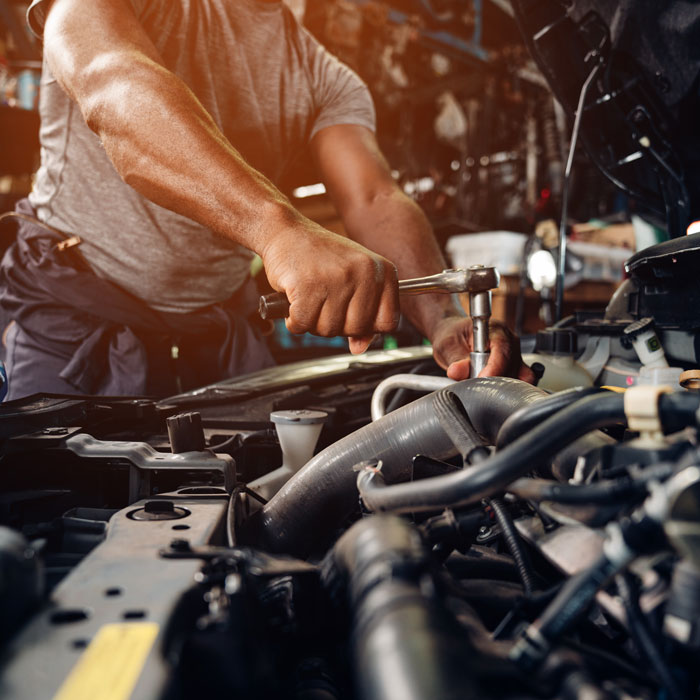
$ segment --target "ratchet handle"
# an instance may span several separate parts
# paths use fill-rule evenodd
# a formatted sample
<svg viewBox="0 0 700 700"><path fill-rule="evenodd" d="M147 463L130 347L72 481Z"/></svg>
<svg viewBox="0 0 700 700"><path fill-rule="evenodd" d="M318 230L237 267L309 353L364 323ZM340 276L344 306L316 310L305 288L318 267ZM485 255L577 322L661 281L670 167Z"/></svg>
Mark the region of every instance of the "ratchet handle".
<svg viewBox="0 0 700 700"><path fill-rule="evenodd" d="M270 320L287 318L289 315L290 303L285 293L281 292L276 292L260 297L259 303L259 314L263 320Z"/></svg>

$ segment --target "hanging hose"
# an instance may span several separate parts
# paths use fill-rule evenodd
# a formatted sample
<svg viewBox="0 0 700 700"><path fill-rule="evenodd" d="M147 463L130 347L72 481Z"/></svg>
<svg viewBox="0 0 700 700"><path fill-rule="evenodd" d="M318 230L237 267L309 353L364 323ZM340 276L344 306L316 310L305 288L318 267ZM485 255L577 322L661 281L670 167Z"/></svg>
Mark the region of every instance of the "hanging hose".
<svg viewBox="0 0 700 700"><path fill-rule="evenodd" d="M522 546L522 541L516 529L512 519L503 502L499 499L494 498L489 501L501 530L508 549L515 562L526 595L531 595L535 588L535 581L530 562L526 552Z"/></svg>
<svg viewBox="0 0 700 700"><path fill-rule="evenodd" d="M436 416L463 458L464 465L483 463L489 456L489 452L469 421L459 400L448 388L435 393L434 402ZM490 503L495 515L507 547L514 560L526 594L531 595L534 589L534 579L527 556L509 513L500 499L492 499Z"/></svg>
<svg viewBox="0 0 700 700"><path fill-rule="evenodd" d="M463 406L456 394L448 389L444 389L435 393L433 403L435 414L440 424L462 457L464 465L475 464L484 461L490 454L488 450L468 419Z"/></svg>
<svg viewBox="0 0 700 700"><path fill-rule="evenodd" d="M597 61L593 67L581 88L573 125L569 152L564 173L564 180L562 190L562 202L558 244L559 250L557 269L555 304L555 321L559 321L562 317L563 297L566 259L566 234L568 210L568 202L572 167L587 94L590 87L602 67L601 61ZM595 54L591 54L592 59Z"/></svg>

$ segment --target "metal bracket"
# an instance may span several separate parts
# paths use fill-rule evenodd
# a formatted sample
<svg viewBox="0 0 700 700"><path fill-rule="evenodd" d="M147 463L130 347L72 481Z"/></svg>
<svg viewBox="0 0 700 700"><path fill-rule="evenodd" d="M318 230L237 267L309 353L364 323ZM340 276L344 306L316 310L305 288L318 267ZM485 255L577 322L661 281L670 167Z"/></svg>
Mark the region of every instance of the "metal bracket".
<svg viewBox="0 0 700 700"><path fill-rule="evenodd" d="M160 452L146 442L108 441L99 440L85 433L80 433L69 437L64 441L63 446L78 456L88 459L123 459L133 465L129 477L129 501L133 502L143 495L148 496L149 470L160 470L217 471L223 473L224 487L228 493L232 493L236 482L235 463L232 457L226 454L216 454L207 450L199 452L188 452L176 454Z"/></svg>

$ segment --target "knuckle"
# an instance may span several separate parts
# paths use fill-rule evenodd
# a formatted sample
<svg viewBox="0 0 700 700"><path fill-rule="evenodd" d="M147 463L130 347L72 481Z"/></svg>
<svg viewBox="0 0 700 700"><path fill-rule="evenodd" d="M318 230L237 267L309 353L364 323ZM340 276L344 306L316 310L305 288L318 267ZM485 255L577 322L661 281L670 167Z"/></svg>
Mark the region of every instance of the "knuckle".
<svg viewBox="0 0 700 700"><path fill-rule="evenodd" d="M342 330L342 326L336 321L331 320L318 323L314 332L318 335L324 337L333 337L339 335Z"/></svg>
<svg viewBox="0 0 700 700"><path fill-rule="evenodd" d="M376 328L377 332L384 333L390 332L395 329L397 324L391 319L378 318L376 322Z"/></svg>

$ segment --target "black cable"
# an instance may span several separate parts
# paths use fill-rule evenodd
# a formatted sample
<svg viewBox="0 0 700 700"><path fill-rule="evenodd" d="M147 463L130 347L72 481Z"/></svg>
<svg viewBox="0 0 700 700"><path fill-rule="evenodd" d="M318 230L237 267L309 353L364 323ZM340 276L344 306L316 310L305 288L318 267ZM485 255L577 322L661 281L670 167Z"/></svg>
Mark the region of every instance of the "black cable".
<svg viewBox="0 0 700 700"><path fill-rule="evenodd" d="M597 62L582 85L573 127L568 157L564 177L562 192L562 206L559 233L558 268L556 283L555 322L559 321L562 316L563 296L566 256L566 234L568 210L568 203L570 184L570 179L577 142L587 93L590 86L601 67L601 63Z"/></svg>
<svg viewBox="0 0 700 700"><path fill-rule="evenodd" d="M253 498L259 502L263 505L266 505L269 501L245 485L241 485L240 488L241 492L246 494Z"/></svg>
<svg viewBox="0 0 700 700"><path fill-rule="evenodd" d="M616 577L617 588L624 605L630 634L638 650L654 670L659 680L670 700L686 700L686 696L679 686L666 662L664 655L655 637L648 628L638 600L639 588L632 576L628 573L623 573Z"/></svg>
<svg viewBox="0 0 700 700"><path fill-rule="evenodd" d="M510 515L504 504L500 499L494 498L489 501L501 530L508 549L515 562L525 592L528 596L532 594L535 588L535 582L529 559L526 552L523 548L520 536L517 531Z"/></svg>
<svg viewBox="0 0 700 700"><path fill-rule="evenodd" d="M226 439L219 443L212 445L208 446L207 449L213 452L221 452L226 449L237 443L240 439L240 434L236 434Z"/></svg>

